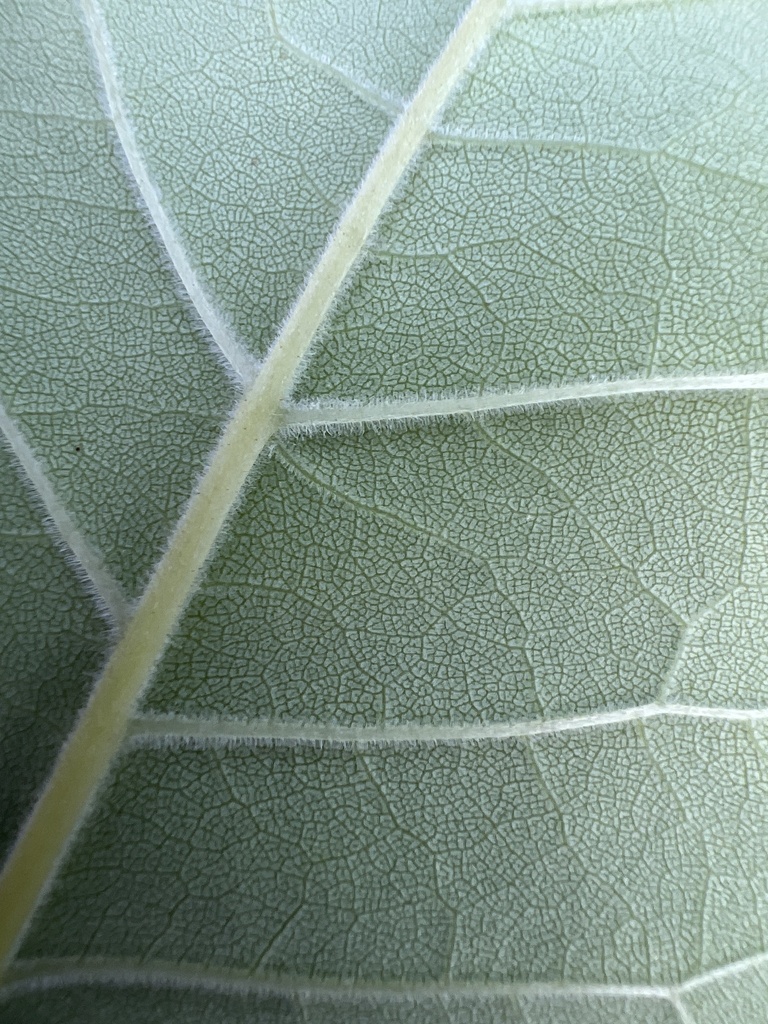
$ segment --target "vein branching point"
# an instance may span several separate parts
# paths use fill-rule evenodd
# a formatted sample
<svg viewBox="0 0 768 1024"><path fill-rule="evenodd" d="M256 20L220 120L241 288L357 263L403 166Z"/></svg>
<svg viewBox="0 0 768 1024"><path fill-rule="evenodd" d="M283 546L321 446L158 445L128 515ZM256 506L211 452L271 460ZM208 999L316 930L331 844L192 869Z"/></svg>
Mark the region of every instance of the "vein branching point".
<svg viewBox="0 0 768 1024"><path fill-rule="evenodd" d="M281 408L288 399L296 374L318 330L341 291L351 269L422 142L457 82L488 40L504 12L503 0L475 0L382 146L340 220L256 377L235 409L134 614L107 663L0 875L0 964L7 964L121 743L138 698L154 670L254 464L281 424ZM109 41L95 0L83 0L83 8L109 101L130 164L158 230L181 277L191 290L190 299L201 303L200 315L225 350L215 313L206 304L171 228L154 194L117 92L117 78L111 66Z"/></svg>

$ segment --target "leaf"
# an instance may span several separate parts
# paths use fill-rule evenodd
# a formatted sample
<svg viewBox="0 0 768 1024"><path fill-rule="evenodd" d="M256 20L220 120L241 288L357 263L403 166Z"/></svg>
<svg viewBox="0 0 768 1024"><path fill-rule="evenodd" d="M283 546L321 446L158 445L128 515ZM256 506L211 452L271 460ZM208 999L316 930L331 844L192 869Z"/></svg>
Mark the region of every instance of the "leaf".
<svg viewBox="0 0 768 1024"><path fill-rule="evenodd" d="M766 926L768 758L766 521L768 458L766 49L768 18L761 0L476 1L243 5L82 0L81 10L38 0L3 13L2 284L5 342L0 348L2 455L2 835L7 858L0 880L1 1021L458 1022L705 1024L764 1021L768 1004Z"/></svg>

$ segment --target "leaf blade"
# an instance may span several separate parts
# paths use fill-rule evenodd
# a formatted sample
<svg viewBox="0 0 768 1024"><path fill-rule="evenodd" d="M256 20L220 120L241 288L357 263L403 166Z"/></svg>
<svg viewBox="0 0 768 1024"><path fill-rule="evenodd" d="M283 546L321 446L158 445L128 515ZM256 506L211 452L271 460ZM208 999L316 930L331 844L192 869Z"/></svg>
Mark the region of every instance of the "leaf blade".
<svg viewBox="0 0 768 1024"><path fill-rule="evenodd" d="M492 47L384 210L364 230L349 289L344 255L317 288L313 318L321 348L299 384L298 406L285 399L304 341L267 366L268 401L228 428L234 462L217 456L194 514L214 539L258 442L276 442L248 483L223 545L197 581L206 554L195 526L159 600L141 614L161 665L137 717L121 694L129 738L29 935L26 956L10 972L8 1013L110 1013L115 996L156 1017L174 985L204 988L181 997L190 1014L269 1014L282 1021L330 1014L388 1019L573 1021L726 1019L734 1004L761 1006L763 717L765 429L760 176L765 146L757 125L765 81L733 59L733 39L749 54L766 23L759 5L687 4L524 4ZM349 90L350 145L334 155L305 133L307 164L326 153L330 174L284 196L299 223L304 198L335 182L298 246L274 249L303 275L314 232L350 183L346 172L396 103L412 65L360 56L395 38L406 59L416 39L396 32L390 9L368 22L361 50L345 21L302 35L277 4L253 32L254 52L275 29L292 74L267 61L275 95L294 74L298 132L307 81L325 98ZM203 99L175 137L162 117L152 138L153 90L166 97L164 48L191 37L182 1L150 13L184 10L180 34L145 31L147 54L130 47L132 8L107 7L128 108L200 280L214 281L206 246L236 249L242 204L213 204L196 241L179 202L195 195L194 161L212 145L193 137L195 124L232 141ZM213 97L239 102L211 42L240 22L230 8L209 41L178 46L179 68L194 50L192 84L214 81ZM257 301L218 282L210 293L260 311L250 341L268 337L286 293L270 263ZM643 126L629 84L645 75L643 27L669 52ZM483 327L512 296L528 317L517 364ZM581 352L578 335L546 330L555 305L565 318L627 317ZM536 138L535 117L570 119L581 112L587 138ZM350 313L365 295L384 297L378 332L360 332ZM427 278L400 269L427 256L450 268L425 302ZM527 230L512 258L503 237L511 194ZM277 439L312 404L310 432L333 426L334 435ZM652 136L672 108L680 130L674 145ZM527 61L511 59L540 28L552 32ZM403 999L392 1000L386 973L403 974ZM535 168L507 195L511 168ZM524 264L549 267L520 288ZM573 238L600 263L592 277ZM247 153L247 135L215 158ZM503 77L500 103L478 102ZM181 614L176 642L160 656L168 632ZM239 195L236 168L221 194ZM372 431L382 412L397 431ZM147 652L131 683L151 673ZM445 333L465 321L458 347ZM127 664L140 630L121 649ZM583 40L606 44L596 59ZM692 39L676 67L674 48ZM665 90L688 104L663 103Z"/></svg>

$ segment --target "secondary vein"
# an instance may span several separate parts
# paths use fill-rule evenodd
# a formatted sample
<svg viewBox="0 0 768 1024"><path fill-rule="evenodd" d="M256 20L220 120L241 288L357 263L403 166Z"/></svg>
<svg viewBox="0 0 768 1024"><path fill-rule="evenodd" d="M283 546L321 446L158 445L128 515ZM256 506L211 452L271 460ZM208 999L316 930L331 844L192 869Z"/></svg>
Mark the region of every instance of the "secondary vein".
<svg viewBox="0 0 768 1024"><path fill-rule="evenodd" d="M411 398L363 403L324 402L289 405L283 409L282 422L284 427L309 431L371 423L384 423L486 413L511 409L647 394L661 394L687 392L745 391L768 390L768 373L759 372L743 374L700 375L620 379L604 381L585 381L573 384L523 388L519 390Z"/></svg>
<svg viewBox="0 0 768 1024"><path fill-rule="evenodd" d="M323 980L304 976L258 977L246 970L215 968L195 964L145 963L105 959L74 962L63 959L23 960L9 972L8 995L53 988L62 988L83 983L210 991L226 994L277 996L315 1001L352 1003L363 1000L377 1003L424 1002L442 998L463 999L553 999L572 1000L589 998L670 1000L676 992L675 987L648 984L541 982L485 982L444 980L419 982L384 982Z"/></svg>
<svg viewBox="0 0 768 1024"><path fill-rule="evenodd" d="M84 537L75 524L72 516L59 497L40 463L13 419L0 402L0 430L29 481L42 506L45 515L66 547L71 553L78 568L92 587L96 599L104 608L117 627L122 627L129 615L129 604L121 586L108 570L102 555L95 546Z"/></svg>
<svg viewBox="0 0 768 1024"><path fill-rule="evenodd" d="M30 991L74 986L82 983L211 991L223 994L268 995L331 1001L369 1000L378 1002L425 1001L442 997L481 999L508 998L569 1000L590 998L667 1000L679 1006L691 992L764 967L768 962L768 953L763 951L703 971L675 984L575 982L483 982L446 980L430 982L380 982L323 980L304 976L260 977L245 969L218 967L189 963L142 962L107 958L80 959L44 958L18 961L8 973L8 983L3 994L8 998Z"/></svg>
<svg viewBox="0 0 768 1024"><path fill-rule="evenodd" d="M531 739L567 732L574 732L661 718L681 718L754 723L768 720L768 708L736 708L696 705L649 703L643 705L595 712L588 714L510 722L488 722L429 725L418 723L348 726L326 723L307 723L263 719L250 721L231 719L146 714L134 717L129 724L127 735L131 742L141 745L190 741L201 745L238 742L256 745L318 745L363 748L423 744L455 744L514 739Z"/></svg>
<svg viewBox="0 0 768 1024"><path fill-rule="evenodd" d="M174 226L161 202L159 193L150 175L121 95L108 31L96 0L81 0L85 20L103 84L109 113L132 176L166 252L198 315L218 348L241 382L248 383L254 376L255 361L215 308L190 261Z"/></svg>
<svg viewBox="0 0 768 1024"><path fill-rule="evenodd" d="M8 971L7 984L0 998L12 998L25 992L89 984L212 991L221 994L268 995L331 1001L369 1000L378 1002L425 1001L442 997L481 999L508 998L569 1000L591 998L668 1000L679 1006L690 993L764 967L768 962L768 953L764 951L702 971L675 984L575 982L483 982L446 980L430 982L381 982L325 980L303 976L260 977L245 969L218 967L192 963L141 962L114 958L88 958L75 961L67 958L45 958L20 960Z"/></svg>
<svg viewBox="0 0 768 1024"><path fill-rule="evenodd" d="M485 44L504 13L504 0L474 0L375 158L355 196L351 200L256 377L237 406L133 615L104 669L0 875L0 964L7 964L122 741L135 706L176 625L254 463L281 424L280 411L308 349L389 200L457 81ZM94 0L83 0L86 16L97 35L93 43L107 54ZM108 89L117 94L117 83L107 59Z"/></svg>

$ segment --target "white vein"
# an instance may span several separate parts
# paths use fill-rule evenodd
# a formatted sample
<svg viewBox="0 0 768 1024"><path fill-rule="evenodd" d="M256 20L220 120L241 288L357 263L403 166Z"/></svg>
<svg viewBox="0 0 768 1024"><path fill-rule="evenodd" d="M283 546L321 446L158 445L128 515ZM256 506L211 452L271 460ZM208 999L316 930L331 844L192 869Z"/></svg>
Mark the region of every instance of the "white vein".
<svg viewBox="0 0 768 1024"><path fill-rule="evenodd" d="M296 997L306 1000L347 1002L366 1000L384 1003L426 1001L437 998L464 1000L518 999L525 1000L642 999L670 1001L685 1016L684 1000L694 990L721 983L768 964L768 952L761 952L701 972L677 984L662 984L538 982L463 982L452 980L416 983L402 982L381 983L361 981L344 982L297 976L275 978L257 977L245 970L230 968L213 968L198 964L137 961L102 958L47 958L18 960L8 972L6 985L0 994L0 1002L27 992L89 984L210 991L225 994Z"/></svg>
<svg viewBox="0 0 768 1024"><path fill-rule="evenodd" d="M681 983L677 988L679 994L684 994L692 990L712 984L716 984L720 982L743 974L754 968L759 968L764 965L768 966L768 952L763 951L738 960L703 971Z"/></svg>
<svg viewBox="0 0 768 1024"><path fill-rule="evenodd" d="M355 77L349 72L338 66L328 57L319 52L312 51L292 38L288 32L280 23L274 3L269 3L267 8L273 35L280 43L298 59L311 67L317 68L324 74L335 79L373 106L393 117L400 116L405 108L406 103L402 96L391 95L378 91L369 83Z"/></svg>
<svg viewBox="0 0 768 1024"><path fill-rule="evenodd" d="M246 383L252 379L256 369L255 360L238 339L213 304L193 267L173 224L162 204L159 192L151 177L121 95L115 61L108 30L96 0L81 0L83 13L103 85L109 113L129 168L155 229L176 272L197 314L221 353L240 381Z"/></svg>
<svg viewBox="0 0 768 1024"><path fill-rule="evenodd" d="M91 589L97 601L106 611L118 627L126 623L129 613L129 603L119 583L110 573L101 554L95 546L85 538L75 524L72 516L60 499L40 463L16 424L0 402L0 429L41 504L45 517L74 559L76 571L80 572Z"/></svg>
<svg viewBox="0 0 768 1024"><path fill-rule="evenodd" d="M670 1001L678 1016L680 1024L696 1024L688 1009L686 1007L682 1001L678 993L672 992Z"/></svg>
<svg viewBox="0 0 768 1024"><path fill-rule="evenodd" d="M564 999L609 998L671 999L674 990L667 986L610 984L438 982L414 983L325 982L305 977L255 978L244 971L206 968L196 965L130 963L102 960L76 962L52 959L36 961L18 961L8 973L6 995L86 983L94 983L205 990L219 992L295 997L323 1001L346 1002L361 1000L385 1003L423 1001L444 997L460 999L539 998L559 997Z"/></svg>
<svg viewBox="0 0 768 1024"><path fill-rule="evenodd" d="M468 723L438 725L411 723L376 726L347 726L324 723L302 723L264 719L248 720L146 714L133 717L127 735L132 743L149 743L194 740L204 743L247 742L254 745L295 744L366 747L423 744L456 744L520 738L534 738L560 733L582 731L659 718L682 718L754 723L768 720L768 708L749 709L677 704L649 704L567 717L510 722Z"/></svg>
<svg viewBox="0 0 768 1024"><path fill-rule="evenodd" d="M369 423L381 423L472 415L512 409L648 394L666 394L687 392L750 391L768 390L768 372L620 379L528 388L518 390L428 397L364 403L321 402L286 405L283 414L283 426L307 431Z"/></svg>

